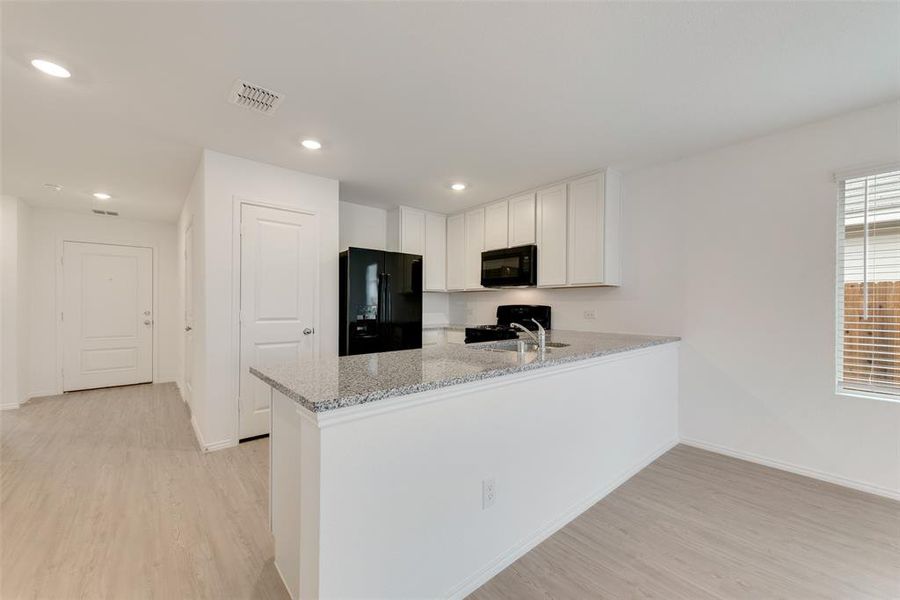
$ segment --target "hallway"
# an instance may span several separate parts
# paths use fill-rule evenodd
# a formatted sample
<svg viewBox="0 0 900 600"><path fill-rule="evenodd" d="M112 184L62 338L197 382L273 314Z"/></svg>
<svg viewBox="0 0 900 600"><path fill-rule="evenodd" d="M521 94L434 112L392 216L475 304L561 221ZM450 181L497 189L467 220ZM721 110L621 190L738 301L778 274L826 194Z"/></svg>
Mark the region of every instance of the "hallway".
<svg viewBox="0 0 900 600"><path fill-rule="evenodd" d="M206 455L198 449L189 420L189 412L172 383L88 391L32 400L17 411L2 412L2 579L2 598L288 598L272 562L273 544L267 526L268 440L261 440Z"/></svg>

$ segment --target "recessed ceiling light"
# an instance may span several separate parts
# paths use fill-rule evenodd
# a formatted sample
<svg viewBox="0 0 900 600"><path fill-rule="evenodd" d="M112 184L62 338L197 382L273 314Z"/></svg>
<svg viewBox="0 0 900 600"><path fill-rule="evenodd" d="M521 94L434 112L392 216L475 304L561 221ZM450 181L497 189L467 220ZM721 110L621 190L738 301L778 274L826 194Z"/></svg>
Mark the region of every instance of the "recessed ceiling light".
<svg viewBox="0 0 900 600"><path fill-rule="evenodd" d="M61 78L69 78L72 74L65 68L52 62L40 59L35 59L30 62L35 68L51 76Z"/></svg>
<svg viewBox="0 0 900 600"><path fill-rule="evenodd" d="M101 192L95 192L97 193L93 193L93 197L99 200L109 200L111 197L111 195L107 193Z"/></svg>
<svg viewBox="0 0 900 600"><path fill-rule="evenodd" d="M457 191L464 191L467 187L466 183L458 182L454 183L450 186L452 190Z"/></svg>
<svg viewBox="0 0 900 600"><path fill-rule="evenodd" d="M58 184L49 183L45 183L44 186L50 189L55 192L60 192L63 188L63 186Z"/></svg>
<svg viewBox="0 0 900 600"><path fill-rule="evenodd" d="M312 139L303 139L300 144L307 149L312 150L317 150L321 149L322 145L319 141Z"/></svg>

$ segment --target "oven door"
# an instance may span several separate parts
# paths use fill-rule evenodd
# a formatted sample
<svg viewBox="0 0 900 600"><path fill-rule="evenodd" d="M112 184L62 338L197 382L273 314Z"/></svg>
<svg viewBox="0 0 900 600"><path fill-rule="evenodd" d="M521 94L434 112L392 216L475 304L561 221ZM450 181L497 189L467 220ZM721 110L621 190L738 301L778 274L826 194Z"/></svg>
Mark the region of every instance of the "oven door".
<svg viewBox="0 0 900 600"><path fill-rule="evenodd" d="M527 245L511 248L494 250L482 252L481 271L481 285L485 287L519 287L536 285L536 245Z"/></svg>

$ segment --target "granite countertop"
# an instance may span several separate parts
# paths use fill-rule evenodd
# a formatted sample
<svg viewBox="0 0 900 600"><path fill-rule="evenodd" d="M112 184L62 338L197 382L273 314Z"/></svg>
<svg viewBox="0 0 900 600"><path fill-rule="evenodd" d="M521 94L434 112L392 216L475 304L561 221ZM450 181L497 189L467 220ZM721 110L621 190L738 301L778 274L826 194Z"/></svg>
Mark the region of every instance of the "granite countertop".
<svg viewBox="0 0 900 600"><path fill-rule="evenodd" d="M570 344L563 348L552 348L541 357L538 352L491 351L484 349L496 342L476 344L442 344L411 350L341 357L316 357L308 354L295 361L284 361L250 367L250 372L310 411L317 413L414 393L582 360L678 341L678 337L582 332L554 330L547 332L547 341Z"/></svg>
<svg viewBox="0 0 900 600"><path fill-rule="evenodd" d="M423 325L423 330L434 330L436 329L452 331L464 331L469 326L461 324L431 324L429 325Z"/></svg>

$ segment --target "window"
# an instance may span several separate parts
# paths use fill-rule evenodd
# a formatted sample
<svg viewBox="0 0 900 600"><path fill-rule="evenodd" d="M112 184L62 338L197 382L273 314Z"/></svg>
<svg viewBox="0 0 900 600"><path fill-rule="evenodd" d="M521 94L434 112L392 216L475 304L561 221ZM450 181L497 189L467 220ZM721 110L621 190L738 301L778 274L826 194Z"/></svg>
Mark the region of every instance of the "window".
<svg viewBox="0 0 900 600"><path fill-rule="evenodd" d="M900 401L900 167L862 176L839 178L839 193L837 277L837 314L836 377L838 391L862 392Z"/></svg>

